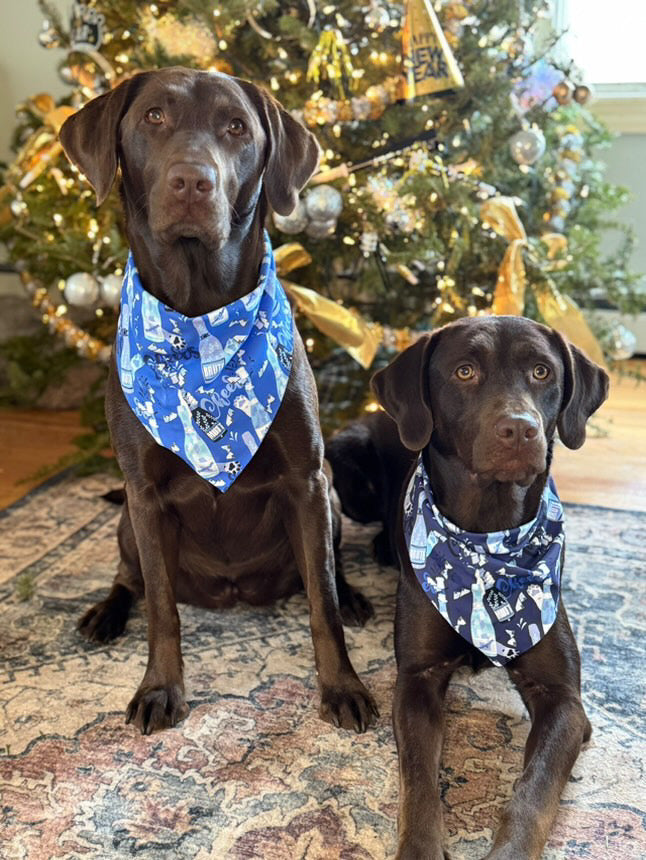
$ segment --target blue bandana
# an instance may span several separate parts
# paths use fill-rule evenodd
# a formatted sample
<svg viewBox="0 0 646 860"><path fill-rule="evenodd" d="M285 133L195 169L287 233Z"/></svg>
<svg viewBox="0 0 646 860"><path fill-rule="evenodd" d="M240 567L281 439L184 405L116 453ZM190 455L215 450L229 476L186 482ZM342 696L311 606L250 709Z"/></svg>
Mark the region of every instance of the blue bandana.
<svg viewBox="0 0 646 860"><path fill-rule="evenodd" d="M563 511L554 483L550 477L542 495L536 519L518 527L491 533L473 533L464 531L444 517L436 506L429 479L420 456L417 467L409 483L404 500L403 526L411 565L424 592L446 621L466 640L476 647L496 666L502 666L540 641L555 622L559 600L561 560L564 542Z"/></svg>
<svg viewBox="0 0 646 860"><path fill-rule="evenodd" d="M129 255L123 284L116 347L117 368L124 395L138 419L158 443L181 457L195 472L225 493L258 450L281 404L290 374L293 350L293 318L285 292L276 277L275 262L268 234L264 235L264 253L257 287L248 295L202 316L188 317L165 306L143 288L133 257Z"/></svg>

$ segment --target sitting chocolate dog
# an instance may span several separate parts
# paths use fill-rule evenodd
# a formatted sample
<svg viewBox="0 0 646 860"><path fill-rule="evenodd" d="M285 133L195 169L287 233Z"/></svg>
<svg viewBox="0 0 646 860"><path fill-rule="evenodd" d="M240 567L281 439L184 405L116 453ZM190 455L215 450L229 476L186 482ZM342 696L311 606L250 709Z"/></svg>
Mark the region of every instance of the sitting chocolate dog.
<svg viewBox="0 0 646 860"><path fill-rule="evenodd" d="M554 331L521 317L491 317L461 320L423 337L372 378L373 389L385 411L343 432L329 444L328 453L344 508L351 513L367 509L392 528L401 566L395 632L398 669L393 716L400 763L399 859L443 859L441 806L437 783L442 741L443 701L451 675L459 665L505 667L529 710L532 726L526 746L524 767L488 858L499 860L539 859L566 783L581 746L591 732L580 698L580 658L559 591L564 542L562 509L549 473L555 430L568 448L579 448L584 443L586 420L606 399L608 375ZM363 487L352 486L347 467L354 447L357 461L371 464ZM397 516L391 518L385 487L396 502Z"/></svg>
<svg viewBox="0 0 646 860"><path fill-rule="evenodd" d="M173 725L186 715L177 601L220 609L240 600L261 605L306 586L323 719L362 732L374 719L376 707L348 660L337 600L330 507L313 377L282 289L276 280L271 247L263 229L268 203L279 213L288 215L319 160L316 140L262 89L229 76L175 68L137 75L90 103L64 123L60 137L67 156L89 179L101 204L111 189L119 163L122 175L121 192L132 256L126 272L117 345L113 353L105 403L112 443L126 480L126 500L118 531L121 559L111 593L80 620L80 630L89 640L108 641L123 632L133 600L145 594L148 623L149 657L145 675L126 712L144 734ZM342 582L345 599L353 600L352 590Z"/></svg>

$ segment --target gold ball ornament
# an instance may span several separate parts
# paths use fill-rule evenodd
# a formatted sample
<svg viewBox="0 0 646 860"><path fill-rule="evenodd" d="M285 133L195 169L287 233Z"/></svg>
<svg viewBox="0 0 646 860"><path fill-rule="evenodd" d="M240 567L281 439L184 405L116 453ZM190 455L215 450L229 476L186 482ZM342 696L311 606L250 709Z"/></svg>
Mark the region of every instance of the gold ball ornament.
<svg viewBox="0 0 646 860"><path fill-rule="evenodd" d="M572 98L572 90L567 81L562 81L554 87L552 94L560 105L566 105L570 103Z"/></svg>

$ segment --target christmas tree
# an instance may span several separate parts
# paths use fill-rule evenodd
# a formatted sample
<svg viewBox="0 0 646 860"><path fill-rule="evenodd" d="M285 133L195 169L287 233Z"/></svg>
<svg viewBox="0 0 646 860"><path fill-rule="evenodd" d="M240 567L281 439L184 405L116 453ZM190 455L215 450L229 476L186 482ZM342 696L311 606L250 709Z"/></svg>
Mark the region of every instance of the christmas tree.
<svg viewBox="0 0 646 860"><path fill-rule="evenodd" d="M633 234L612 218L628 192L604 182L602 165L592 154L611 137L586 106L590 92L572 64L558 64L552 56L559 37L547 27L549 10L544 0L362 2L246 0L141 3L134 0L75 2L66 21L46 1L40 4L46 18L38 38L43 47L64 46L68 53L58 72L70 86L69 96L58 104L47 94L36 95L19 108L15 139L16 159L5 172L0 195L0 235L46 325L79 353L106 363L116 323L121 276L127 253L117 191L97 210L91 186L63 156L57 136L63 120L83 104L136 72L167 65L182 65L236 75L266 86L279 101L316 134L323 152L320 169L290 216L274 216L267 225L319 382L326 428L362 407L369 373L394 350L407 346L416 333L468 314L521 313L555 326L597 359L619 357L622 346L592 330L580 312L600 296L625 312L636 308L635 277L628 268ZM623 239L610 261L600 253L601 231L609 226L622 230Z"/></svg>

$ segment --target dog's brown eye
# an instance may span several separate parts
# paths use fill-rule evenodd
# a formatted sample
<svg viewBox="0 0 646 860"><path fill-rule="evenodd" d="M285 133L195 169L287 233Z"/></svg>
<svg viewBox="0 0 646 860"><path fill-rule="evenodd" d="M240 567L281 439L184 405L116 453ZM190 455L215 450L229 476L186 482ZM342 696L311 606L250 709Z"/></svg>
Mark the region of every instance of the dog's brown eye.
<svg viewBox="0 0 646 860"><path fill-rule="evenodd" d="M163 111L159 108L150 108L146 113L145 118L148 123L155 124L159 124L163 123L164 119L164 115Z"/></svg>
<svg viewBox="0 0 646 860"><path fill-rule="evenodd" d="M548 367L543 364L538 364L534 367L533 374L534 378L541 380L546 379L549 375L550 371Z"/></svg>
<svg viewBox="0 0 646 860"><path fill-rule="evenodd" d="M469 380L473 378L475 374L475 371L473 366L469 364L465 364L457 368L455 372L457 377L461 380Z"/></svg>
<svg viewBox="0 0 646 860"><path fill-rule="evenodd" d="M240 118L235 118L230 121L228 128L229 133L235 136L239 136L243 134L246 130L245 124Z"/></svg>

